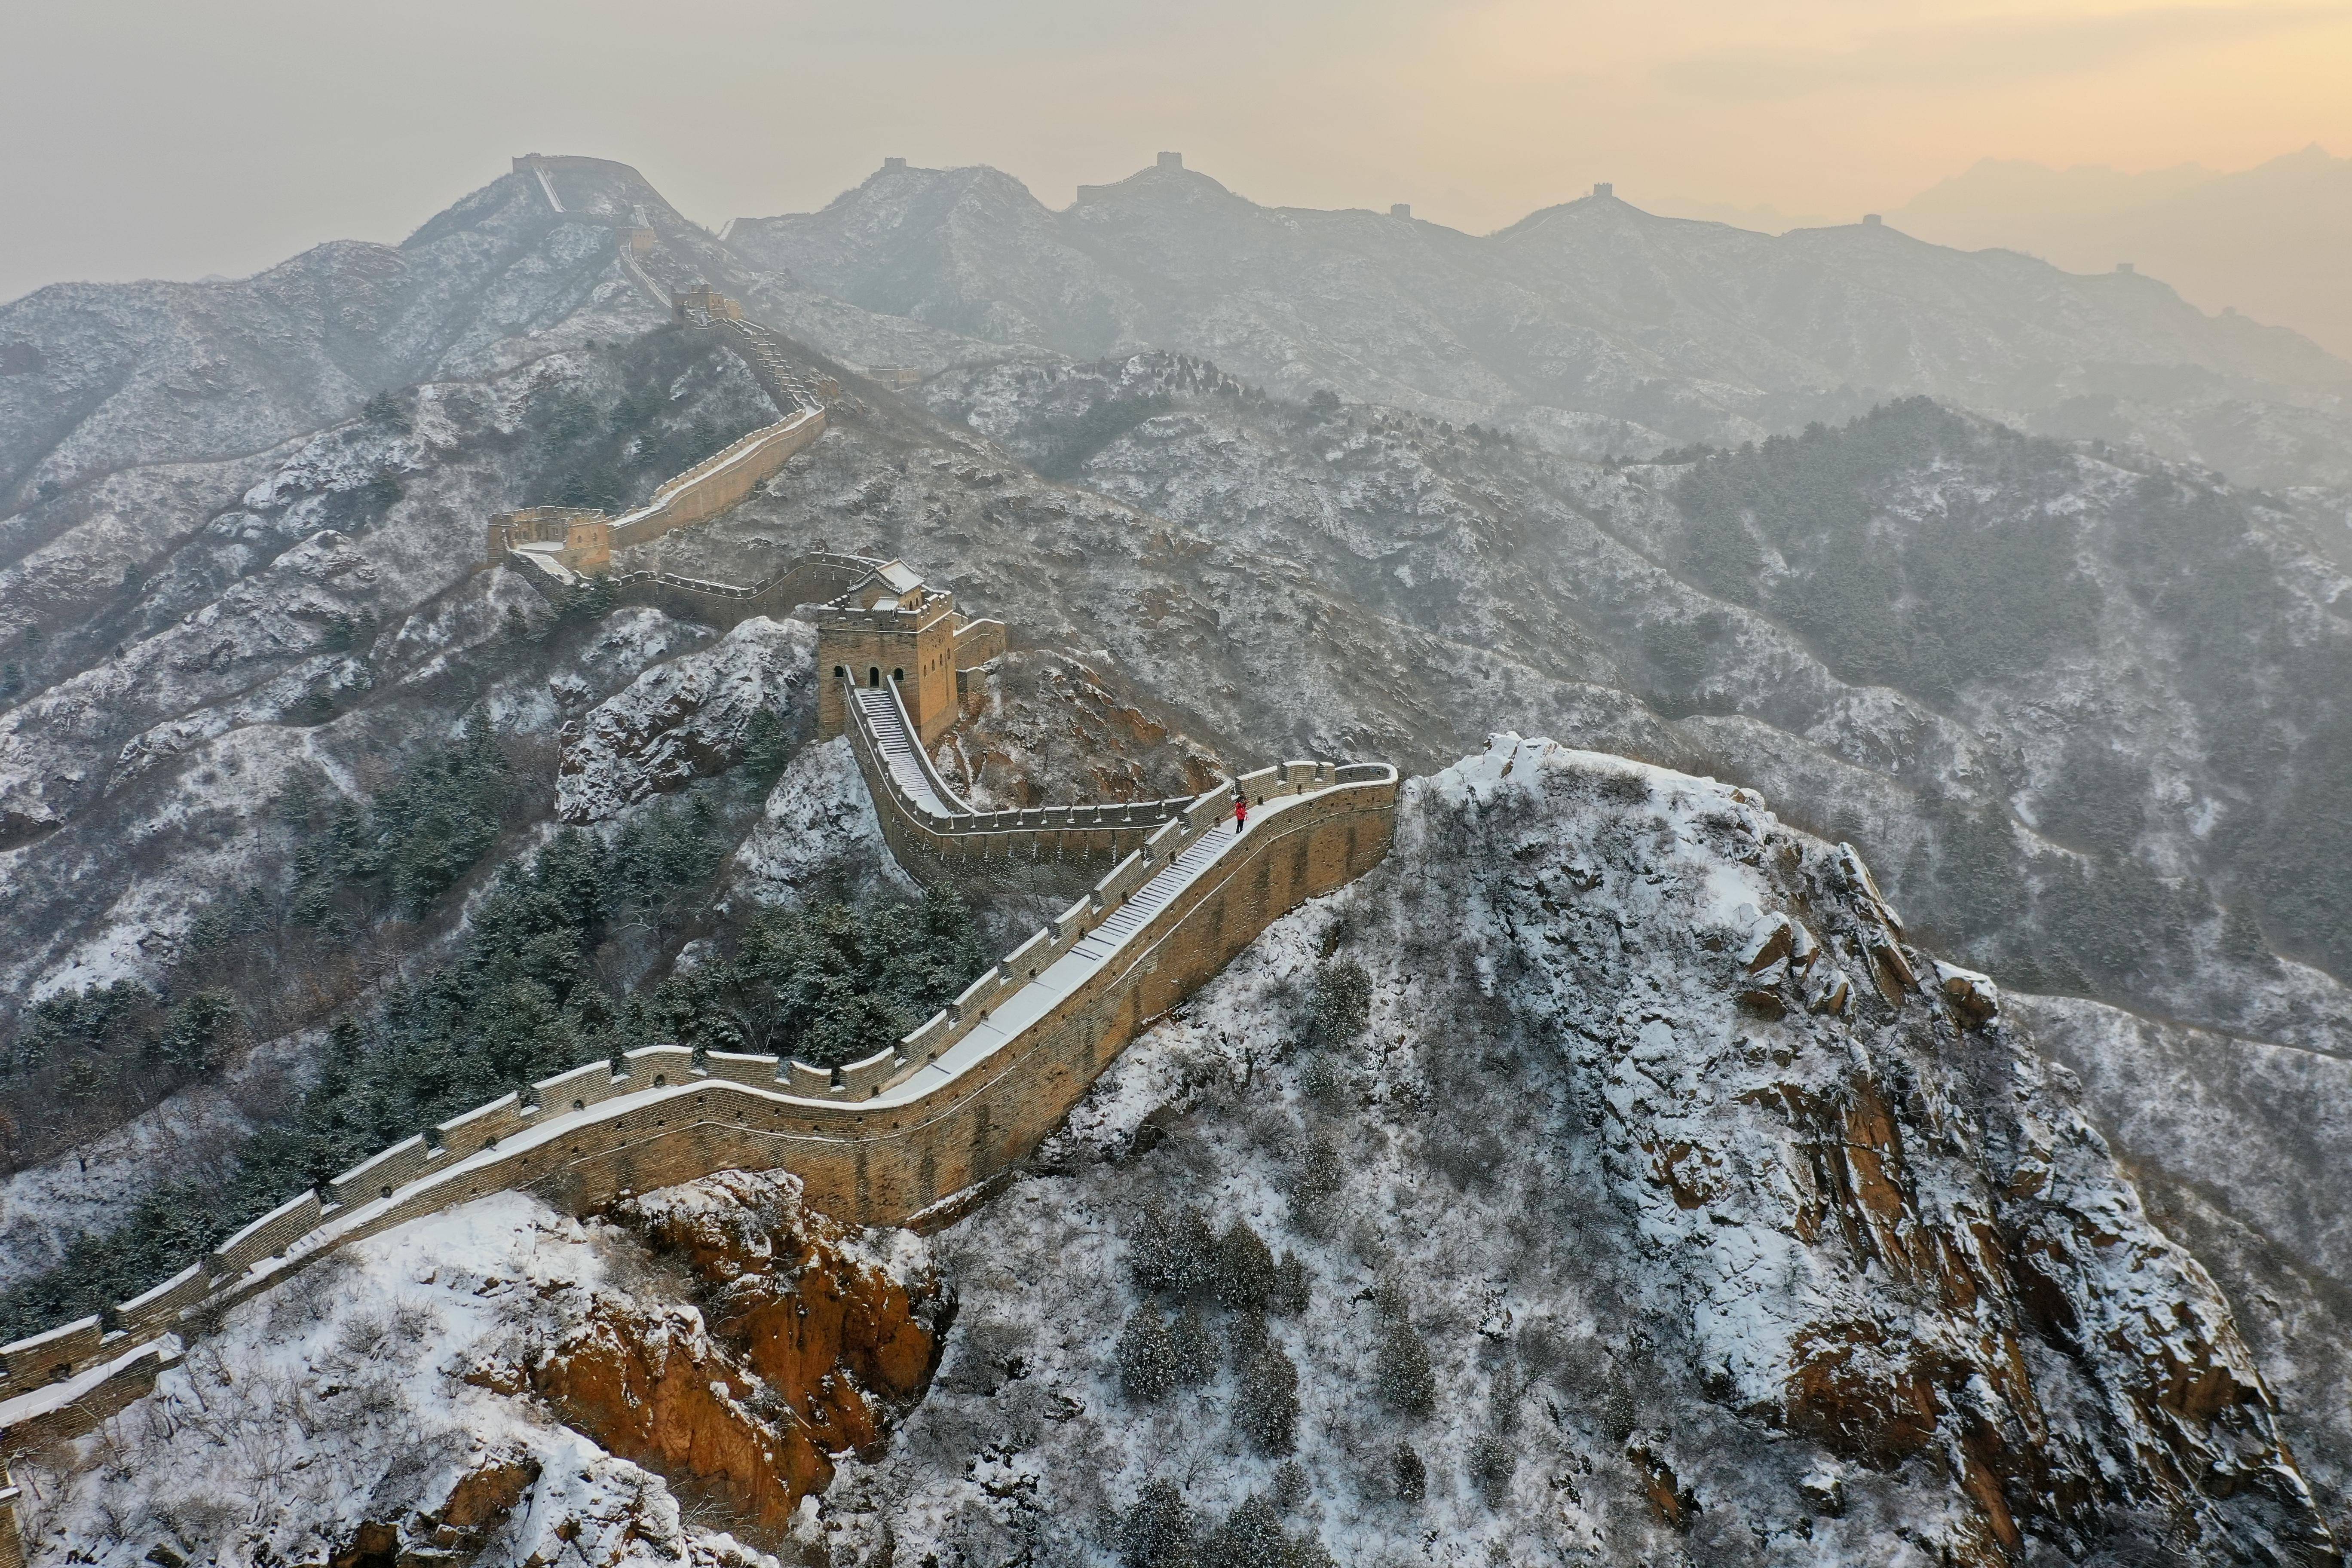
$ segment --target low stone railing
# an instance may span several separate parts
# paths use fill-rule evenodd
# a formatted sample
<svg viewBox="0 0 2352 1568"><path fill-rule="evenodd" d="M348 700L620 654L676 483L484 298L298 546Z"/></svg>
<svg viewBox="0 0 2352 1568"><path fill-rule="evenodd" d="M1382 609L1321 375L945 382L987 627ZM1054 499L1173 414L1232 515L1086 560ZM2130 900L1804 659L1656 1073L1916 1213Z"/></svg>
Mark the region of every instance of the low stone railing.
<svg viewBox="0 0 2352 1568"><path fill-rule="evenodd" d="M1275 917L1358 876L1385 854L1392 830L1398 775L1386 765L1292 763L1236 780L1264 808L1248 833L1187 871L1177 858L1223 823L1231 793L1223 785L1193 800L1062 913L906 1037L863 1060L831 1068L788 1058L650 1047L545 1079L407 1139L248 1224L185 1270L110 1310L0 1347L0 1458L84 1431L145 1392L177 1356L176 1329L193 1313L222 1311L338 1247L491 1192L526 1186L582 1214L618 1196L730 1168L788 1168L803 1178L811 1205L856 1223L912 1223L1034 1148L1140 1027L1213 975ZM1046 973L1158 877L1171 879L1145 919L1055 981ZM982 1031L1031 986L1043 987L1016 1030Z"/></svg>
<svg viewBox="0 0 2352 1568"><path fill-rule="evenodd" d="M1192 811L1218 820L1230 806L1230 796L1213 790L1208 796L974 811L939 775L917 735L894 683L885 682L898 723L932 792L950 810L939 812L901 790L883 752L883 738L868 724L854 677L843 678L845 724L888 845L909 872L921 879L942 862L982 859L1076 860L1113 859L1150 846L1163 826Z"/></svg>

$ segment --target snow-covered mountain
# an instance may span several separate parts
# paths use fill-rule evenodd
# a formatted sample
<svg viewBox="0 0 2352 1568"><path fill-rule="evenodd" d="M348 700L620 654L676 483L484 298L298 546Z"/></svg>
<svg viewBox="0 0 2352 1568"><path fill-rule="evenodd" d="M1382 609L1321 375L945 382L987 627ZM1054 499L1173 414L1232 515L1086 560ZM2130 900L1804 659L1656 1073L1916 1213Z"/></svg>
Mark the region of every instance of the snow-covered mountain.
<svg viewBox="0 0 2352 1568"><path fill-rule="evenodd" d="M2324 1375L2249 1349L2215 1280L2150 1215L2063 1068L2045 1064L1992 983L1919 952L1852 854L1785 827L1748 791L1506 735L1408 792L1394 855L1371 879L1283 921L1185 1011L1137 1043L1009 1189L926 1245L900 1232L852 1237L796 1209L789 1179L724 1176L633 1200L585 1226L509 1195L412 1226L232 1314L80 1464L18 1467L39 1498L36 1552L127 1566L160 1552L226 1563L438 1548L496 1562L836 1563L1662 1562L2325 1561L2344 1471Z"/></svg>
<svg viewBox="0 0 2352 1568"><path fill-rule="evenodd" d="M1954 251L1871 224L1768 236L1717 224L1654 216L1605 193L1544 210L1485 237L1398 216L1258 206L1202 174L1162 163L1053 211L997 170L886 168L817 213L735 222L730 249L869 310L994 342L1035 344L1086 360L1151 347L1204 356L1242 379L1300 400L1319 390L1463 423L1497 423L1580 456L1646 453L1696 440L1731 444L1853 416L1886 398L1919 393L2059 437L2134 439L2262 484L2346 480L2352 366L2287 330L2197 310L2154 276L2069 274L2012 251Z"/></svg>
<svg viewBox="0 0 2352 1568"><path fill-rule="evenodd" d="M634 551L623 563L751 582L811 548L903 555L1013 634L936 761L983 804L1179 794L1275 756L1376 756L1419 774L1399 855L1375 881L1289 921L1129 1058L1027 1178L903 1261L940 1279L941 1369L892 1436L806 1510L704 1516L709 1455L759 1447L768 1377L643 1216L581 1228L520 1208L425 1225L360 1258L345 1301L258 1302L204 1342L241 1394L184 1380L164 1399L221 1400L223 1440L425 1368L334 1430L426 1432L430 1466L360 1440L281 1473L226 1563L412 1550L622 1562L801 1560L1086 1561L1115 1550L1139 1501L1213 1561L1311 1535L1349 1561L1432 1535L1465 1562L1523 1540L1595 1560L2231 1559L2347 1523L2345 1136L2352 500L2323 486L2252 489L2149 447L2243 472L2344 472L2332 360L2254 327L2198 317L2150 280L2083 279L1856 228L1774 241L1589 200L1482 241L1385 216L1266 212L1180 170L1153 171L1055 215L986 172L887 171L818 216L700 230L623 165L554 159L486 186L397 247L332 247L239 284L47 289L0 313L0 1307L26 1322L74 1298L57 1263L121 1282L277 1201L256 1171L315 1181L503 1065L690 1025L760 920L914 910L843 744L814 745L810 632L792 620L717 628L587 597L561 609L480 560L487 516L525 503L622 504L775 412L720 335L671 321L656 293L708 279L845 387L824 437L731 514ZM1223 1369L1160 1405L1123 1401L1116 1348L1141 1303L1125 1271L1149 1197L1244 1217L1306 1269L1311 1315L1267 1327L1299 1377L1298 1479L1232 1424L1248 1380ZM42 1472L49 1556L191 1555L180 1502L239 1484L201 1447ZM1869 915L1822 841L1858 845L1922 948L1990 973L2009 994L1997 1027L1921 1000L1892 1007L1832 940ZM698 1403L682 1445L568 1407L542 1354L604 1312L610 1392L659 1363ZM1811 971L1742 1002L1736 951L1777 910L1828 945ZM1380 1344L1402 1321L1430 1352L1434 1415L1381 1404ZM1367 1034L1316 1047L1318 976L1352 961L1368 977ZM1780 816L1703 781L1553 748L1483 747L1491 731L1536 732L1761 790ZM1026 934L1039 894L975 889L984 938ZM352 1062L400 1058L414 1100L352 1096ZM1320 1135L1339 1160L1320 1219L1292 1205ZM1745 449L1655 451L1850 414L1855 421ZM593 916L545 915L606 857ZM482 1055L437 1063L436 1005ZM1859 1010L1810 1010L1833 965ZM776 1218L782 1196L697 1197ZM1425 1497L1394 1496L1409 1443Z"/></svg>

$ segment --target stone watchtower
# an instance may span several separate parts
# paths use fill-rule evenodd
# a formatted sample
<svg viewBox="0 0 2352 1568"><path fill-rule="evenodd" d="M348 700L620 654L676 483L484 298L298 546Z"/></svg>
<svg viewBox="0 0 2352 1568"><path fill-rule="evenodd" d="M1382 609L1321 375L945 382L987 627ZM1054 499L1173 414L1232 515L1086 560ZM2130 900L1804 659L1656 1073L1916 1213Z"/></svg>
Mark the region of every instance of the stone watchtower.
<svg viewBox="0 0 2352 1568"><path fill-rule="evenodd" d="M958 711L958 673L1003 651L1003 623L970 620L956 611L951 593L929 586L901 560L884 563L818 612L817 666L824 678L820 696L820 734L826 738L842 733L847 720L840 684L845 678L871 689L894 684L919 741L928 747L954 723Z"/></svg>

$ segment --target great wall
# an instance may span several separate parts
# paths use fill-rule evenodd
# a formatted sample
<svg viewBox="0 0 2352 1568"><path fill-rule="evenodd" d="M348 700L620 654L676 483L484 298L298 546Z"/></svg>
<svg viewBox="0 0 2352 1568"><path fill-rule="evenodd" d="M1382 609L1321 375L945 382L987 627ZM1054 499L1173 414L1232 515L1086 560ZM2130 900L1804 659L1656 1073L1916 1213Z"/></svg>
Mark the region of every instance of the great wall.
<svg viewBox="0 0 2352 1568"><path fill-rule="evenodd" d="M1252 772L1194 798L976 811L939 778L927 752L955 721L965 679L1006 649L1003 623L971 619L903 563L826 552L801 557L761 584L733 585L612 567L611 552L723 513L824 433L827 383L794 374L772 340L708 288L672 298L677 318L717 327L786 415L660 487L646 505L617 519L573 509L531 509L491 520L486 566L508 566L559 602L599 577L617 595L722 625L817 605L820 735L848 735L890 852L916 878L939 881L974 861L1111 862L1092 889L906 1037L844 1067L655 1045L543 1079L424 1131L250 1223L180 1273L126 1302L0 1348L0 1461L87 1433L146 1393L181 1355L181 1334L348 1244L495 1192L521 1189L582 1216L623 1197L731 1168L789 1170L813 1206L854 1224L924 1226L951 1219L1037 1145L1136 1035L1216 973L1277 917L1362 875L1389 850L1399 777L1387 764L1293 762ZM22 1568L14 1487L0 1468L0 1568ZM643 287L652 288L623 229L619 254ZM1229 816L1236 790L1253 803L1245 832ZM544 168L529 168L561 212Z"/></svg>

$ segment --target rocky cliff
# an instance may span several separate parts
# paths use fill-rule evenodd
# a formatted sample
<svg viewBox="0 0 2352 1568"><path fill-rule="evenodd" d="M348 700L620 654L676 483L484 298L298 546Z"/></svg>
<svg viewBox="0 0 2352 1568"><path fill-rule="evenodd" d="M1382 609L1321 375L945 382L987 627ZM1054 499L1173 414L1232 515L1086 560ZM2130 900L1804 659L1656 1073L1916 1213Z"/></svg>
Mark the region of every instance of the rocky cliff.
<svg viewBox="0 0 2352 1568"><path fill-rule="evenodd" d="M1286 919L1183 1011L1139 1040L1013 1183L935 1239L848 1235L797 1210L789 1181L730 1174L629 1200L584 1227L503 1197L405 1228L234 1315L105 1433L17 1467L39 1505L36 1554L123 1564L205 1541L222 1563L413 1542L497 1561L713 1562L760 1550L815 1563L1486 1561L1532 1554L1597 1563L2332 1562L2340 1495L2314 1494L2295 1439L2326 1432L2278 1388L2211 1277L2151 1215L2068 1074L2034 1051L2046 1013L1923 951L1852 851L1789 828L1744 789L1505 735L1480 755L1411 785L1393 858L1366 881ZM251 1501L234 1522L205 1500L227 1488Z"/></svg>
<svg viewBox="0 0 2352 1568"><path fill-rule="evenodd" d="M768 1538L831 1479L835 1454L875 1447L929 1383L950 1303L911 1237L860 1237L800 1208L791 1178L742 1174L649 1194L584 1227L519 1195L491 1198L359 1247L269 1299L238 1310L190 1347L187 1361L95 1437L16 1467L30 1487L20 1515L34 1559L136 1563L419 1562L754 1564L760 1555L711 1526L717 1516Z"/></svg>
<svg viewBox="0 0 2352 1568"><path fill-rule="evenodd" d="M2151 1217L2065 1072L2042 1061L1991 984L1921 952L1853 857L1780 824L1756 798L1710 783L1504 736L1485 754L1412 786L1396 856L1367 882L1284 922L1188 1009L1128 1055L1024 1182L939 1241L963 1310L940 1384L886 1459L848 1472L822 1504L839 1562L877 1551L981 1561L1091 1556L1124 1545L1131 1561L1222 1560L1238 1531L1317 1541L1339 1560L1715 1562L2335 1561L2273 1393L2212 1279ZM1140 1350L1175 1321L1164 1382Z"/></svg>

